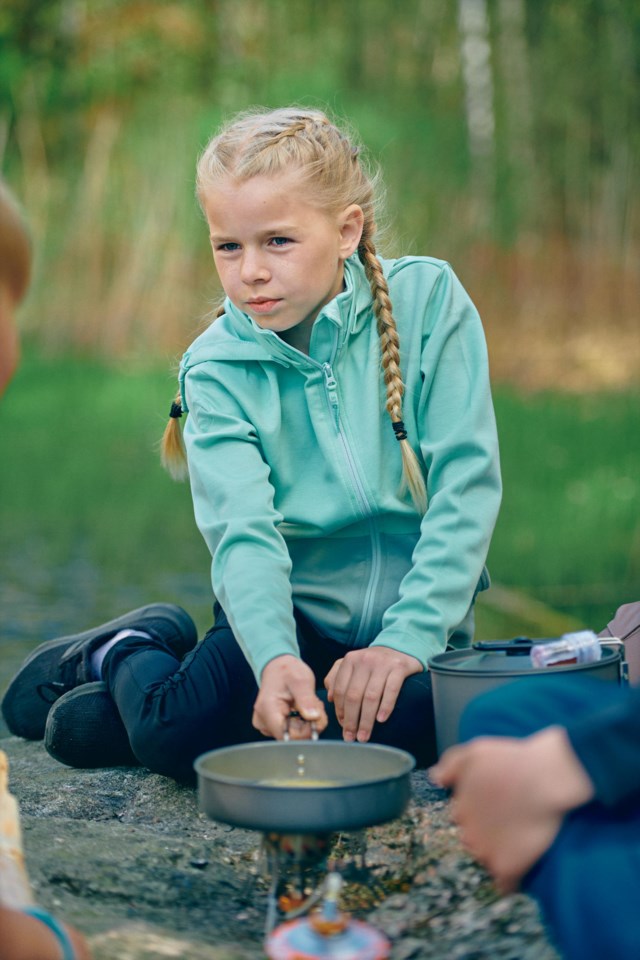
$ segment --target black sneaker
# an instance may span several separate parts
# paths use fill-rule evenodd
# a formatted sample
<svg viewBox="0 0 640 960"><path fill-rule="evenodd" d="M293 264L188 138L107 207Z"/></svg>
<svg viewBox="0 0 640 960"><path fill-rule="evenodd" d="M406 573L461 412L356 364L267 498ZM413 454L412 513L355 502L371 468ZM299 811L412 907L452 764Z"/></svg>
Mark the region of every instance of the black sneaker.
<svg viewBox="0 0 640 960"><path fill-rule="evenodd" d="M50 709L46 723L44 744L49 754L57 760L72 767L89 768L140 765L132 752L126 730L106 684L102 680L81 685L61 696Z"/></svg>
<svg viewBox="0 0 640 960"><path fill-rule="evenodd" d="M91 653L122 629L139 629L161 638L170 644L180 659L197 644L196 628L191 618L180 606L158 603L144 606L95 628L76 635L50 640L37 647L27 658L7 689L2 702L2 713L9 729L13 734L27 739L38 740L43 738L48 714L53 703L64 694L82 684L94 681L90 661Z"/></svg>

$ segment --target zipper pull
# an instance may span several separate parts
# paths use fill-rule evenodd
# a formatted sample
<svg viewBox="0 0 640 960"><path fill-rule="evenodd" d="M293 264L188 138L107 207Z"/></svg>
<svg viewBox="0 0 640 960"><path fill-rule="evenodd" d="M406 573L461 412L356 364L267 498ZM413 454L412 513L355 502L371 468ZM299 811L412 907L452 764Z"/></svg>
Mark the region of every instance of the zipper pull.
<svg viewBox="0 0 640 960"><path fill-rule="evenodd" d="M339 402L337 392L337 383L333 373L332 366L328 363L323 363L323 370L325 381L325 387L329 401L333 409L336 426L338 426L339 418Z"/></svg>

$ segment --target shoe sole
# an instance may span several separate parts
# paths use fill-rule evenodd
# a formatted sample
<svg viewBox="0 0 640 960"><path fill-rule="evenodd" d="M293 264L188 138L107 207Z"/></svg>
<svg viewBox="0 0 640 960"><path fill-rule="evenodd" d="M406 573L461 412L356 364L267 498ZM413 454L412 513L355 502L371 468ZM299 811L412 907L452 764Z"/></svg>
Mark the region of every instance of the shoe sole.
<svg viewBox="0 0 640 960"><path fill-rule="evenodd" d="M158 617L172 622L178 636L187 628L193 639L193 647L197 639L191 618L182 608L169 604L158 603L145 606L82 633L47 641L37 647L26 659L9 685L2 701L1 709L5 721L12 734L31 740L43 740L48 713L55 701L46 701L38 693L38 687L55 678L56 670L67 648L79 642L83 642L104 633L117 631L131 626L142 618ZM40 658L38 678L28 680L25 673ZM24 694L27 682L32 691L31 697ZM184 652L191 648L186 642Z"/></svg>
<svg viewBox="0 0 640 960"><path fill-rule="evenodd" d="M140 765L131 749L125 727L105 683L100 680L82 685L66 693L54 704L49 712L45 728L44 743L47 752L56 760L71 767L88 769L92 768L126 766Z"/></svg>

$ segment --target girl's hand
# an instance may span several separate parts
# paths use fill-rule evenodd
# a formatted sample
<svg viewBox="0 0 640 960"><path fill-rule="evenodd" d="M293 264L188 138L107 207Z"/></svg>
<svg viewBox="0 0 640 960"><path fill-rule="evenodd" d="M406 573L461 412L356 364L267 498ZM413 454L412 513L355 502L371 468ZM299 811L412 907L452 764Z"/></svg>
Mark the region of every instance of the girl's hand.
<svg viewBox="0 0 640 960"><path fill-rule="evenodd" d="M344 741L368 742L375 723L386 721L394 709L399 692L406 678L423 670L421 663L413 657L382 645L351 651L343 658L336 661L325 679L329 700L334 703L337 717L343 729Z"/></svg>
<svg viewBox="0 0 640 960"><path fill-rule="evenodd" d="M319 733L327 726L328 720L324 705L315 692L315 678L311 669L300 659L292 655L283 655L270 661L262 672L259 693L254 705L252 723L262 734L280 740L287 729L291 739L308 739L311 735L311 722ZM298 715L293 723L288 724L289 715L294 709Z"/></svg>
<svg viewBox="0 0 640 960"><path fill-rule="evenodd" d="M558 833L566 812L589 801L593 795L593 784L574 753L565 731L560 727L550 727L524 739L501 737L480 737L446 751L430 772L437 784L453 789L452 816L460 827L461 839L472 855L491 872L502 894L516 890L522 878L550 846Z"/></svg>

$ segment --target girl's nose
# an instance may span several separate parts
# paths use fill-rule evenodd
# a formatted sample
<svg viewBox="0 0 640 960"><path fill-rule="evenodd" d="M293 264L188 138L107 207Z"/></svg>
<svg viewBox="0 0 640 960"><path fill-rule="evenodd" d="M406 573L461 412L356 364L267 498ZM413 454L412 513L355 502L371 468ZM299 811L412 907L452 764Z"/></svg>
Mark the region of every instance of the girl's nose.
<svg viewBox="0 0 640 960"><path fill-rule="evenodd" d="M245 284L250 285L256 282L263 282L269 279L270 275L264 257L258 252L245 250L243 254L241 266L241 279Z"/></svg>

